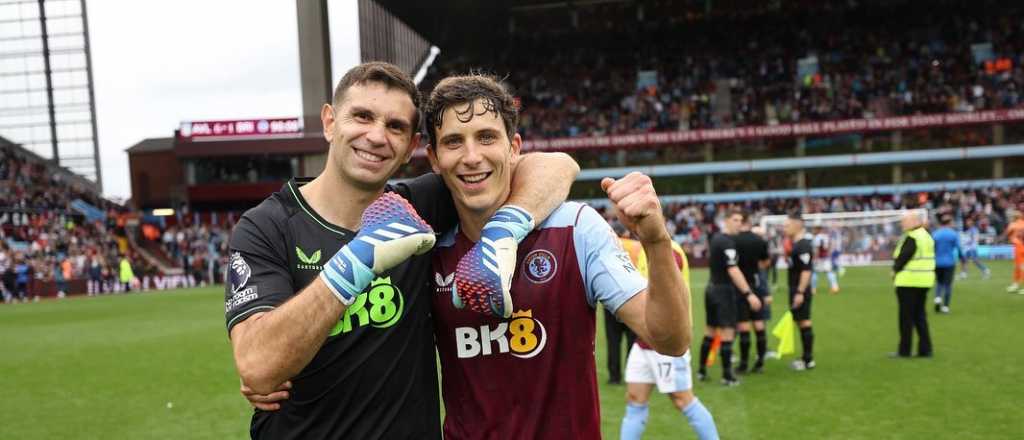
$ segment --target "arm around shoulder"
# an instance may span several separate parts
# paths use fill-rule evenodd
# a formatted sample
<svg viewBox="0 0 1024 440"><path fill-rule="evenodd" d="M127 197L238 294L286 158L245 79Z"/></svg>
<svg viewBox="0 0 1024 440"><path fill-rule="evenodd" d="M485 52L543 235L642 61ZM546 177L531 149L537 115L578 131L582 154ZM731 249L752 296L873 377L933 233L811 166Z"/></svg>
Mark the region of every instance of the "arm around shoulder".
<svg viewBox="0 0 1024 440"><path fill-rule="evenodd" d="M573 158L564 153L532 153L518 156L512 181L512 189L508 199L507 204L519 206L531 214L537 225L549 216L568 196L570 187L581 169Z"/></svg>

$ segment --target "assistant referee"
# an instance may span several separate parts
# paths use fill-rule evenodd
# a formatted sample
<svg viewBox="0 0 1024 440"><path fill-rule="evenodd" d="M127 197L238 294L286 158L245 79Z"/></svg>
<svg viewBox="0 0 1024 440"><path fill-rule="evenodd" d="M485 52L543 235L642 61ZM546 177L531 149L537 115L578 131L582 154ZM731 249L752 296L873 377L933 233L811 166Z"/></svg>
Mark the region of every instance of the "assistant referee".
<svg viewBox="0 0 1024 440"><path fill-rule="evenodd" d="M810 287L813 263L813 254L812 237L806 233L802 216L795 212L789 216L784 226L785 233L789 237L793 244L789 260L788 274L790 307L792 314L792 318L797 324L800 330L803 353L802 358L793 362L792 367L798 371L815 368L816 365L813 356L814 337L811 319L811 308L813 291Z"/></svg>
<svg viewBox="0 0 1024 440"><path fill-rule="evenodd" d="M743 211L733 209L725 217L723 231L715 234L710 241L709 262L710 280L705 292L706 327L701 347L698 377L701 381L706 380L706 370L707 362L715 333L720 337L721 343L719 354L723 369L723 384L729 386L739 385L731 370L732 347L738 315L736 296L741 295L747 299L752 310L759 310L761 305L759 299L753 293L738 266L739 257L735 242L730 236L738 232L743 220Z"/></svg>

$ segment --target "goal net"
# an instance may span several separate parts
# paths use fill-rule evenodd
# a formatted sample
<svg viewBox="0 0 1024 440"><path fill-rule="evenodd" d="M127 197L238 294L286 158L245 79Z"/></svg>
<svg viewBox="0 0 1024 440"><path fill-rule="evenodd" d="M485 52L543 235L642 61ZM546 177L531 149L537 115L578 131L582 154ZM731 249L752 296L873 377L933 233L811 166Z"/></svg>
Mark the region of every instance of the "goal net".
<svg viewBox="0 0 1024 440"><path fill-rule="evenodd" d="M826 265L836 264L843 267L891 263L897 241L902 233L900 218L907 210L879 210L873 211L803 214L805 231L812 240L816 260ZM782 231L787 215L770 215L760 217L759 224L775 255L786 255L791 248L791 244ZM927 212L921 209L910 210L922 216ZM785 266L785 258L780 258L781 265Z"/></svg>

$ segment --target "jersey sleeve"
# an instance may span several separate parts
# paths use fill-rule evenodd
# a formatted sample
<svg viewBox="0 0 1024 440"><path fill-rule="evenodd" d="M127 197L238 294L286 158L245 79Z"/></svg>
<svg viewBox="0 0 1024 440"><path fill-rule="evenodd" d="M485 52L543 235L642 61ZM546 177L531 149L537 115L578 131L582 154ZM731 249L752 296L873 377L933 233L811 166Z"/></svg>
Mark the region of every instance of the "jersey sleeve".
<svg viewBox="0 0 1024 440"><path fill-rule="evenodd" d="M420 216L431 225L435 232L447 231L455 227L458 221L457 215L450 192L439 175L432 173L428 173L400 183L387 186L386 190L395 192L408 200L417 211Z"/></svg>
<svg viewBox="0 0 1024 440"><path fill-rule="evenodd" d="M295 287L289 270L285 250L284 235L270 236L247 215L242 217L232 233L229 243L229 263L226 269L225 290L225 314L229 335L233 326L257 312L272 310L295 294ZM273 227L270 223L263 228Z"/></svg>
<svg viewBox="0 0 1024 440"><path fill-rule="evenodd" d="M813 260L813 255L812 246L810 240L800 240L795 248L794 262L797 264L800 271L810 270Z"/></svg>
<svg viewBox="0 0 1024 440"><path fill-rule="evenodd" d="M634 296L647 288L647 282L632 262L627 252L623 250L610 226L592 207L582 206L574 229L573 236L577 257L584 280L587 300L593 308L598 301L608 310L614 313L626 302Z"/></svg>
<svg viewBox="0 0 1024 440"><path fill-rule="evenodd" d="M727 268L738 266L739 256L735 242L732 238L723 234L722 237L721 243L723 247L722 251L724 256L725 265Z"/></svg>

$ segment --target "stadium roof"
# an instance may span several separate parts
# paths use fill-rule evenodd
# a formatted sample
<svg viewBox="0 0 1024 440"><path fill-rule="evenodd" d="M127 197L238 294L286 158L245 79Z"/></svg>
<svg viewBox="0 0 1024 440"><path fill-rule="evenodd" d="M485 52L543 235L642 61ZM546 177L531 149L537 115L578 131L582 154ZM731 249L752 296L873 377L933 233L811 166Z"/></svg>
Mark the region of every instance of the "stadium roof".
<svg viewBox="0 0 1024 440"><path fill-rule="evenodd" d="M164 151L172 150L174 146L174 137L166 137L162 138L151 138L145 139L125 150L130 153L140 153Z"/></svg>

